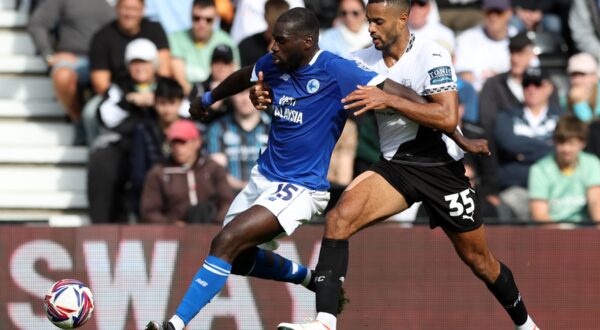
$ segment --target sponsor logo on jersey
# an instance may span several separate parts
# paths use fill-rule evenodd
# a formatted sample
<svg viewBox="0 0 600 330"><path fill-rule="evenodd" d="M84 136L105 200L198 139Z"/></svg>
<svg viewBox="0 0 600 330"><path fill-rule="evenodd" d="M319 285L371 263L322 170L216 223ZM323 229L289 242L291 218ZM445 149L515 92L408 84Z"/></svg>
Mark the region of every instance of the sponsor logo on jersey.
<svg viewBox="0 0 600 330"><path fill-rule="evenodd" d="M452 71L450 67L448 66L441 66L435 68L428 71L428 73L430 77L430 84L433 85L448 83L452 82Z"/></svg>
<svg viewBox="0 0 600 330"><path fill-rule="evenodd" d="M278 104L281 106L295 106L296 103L296 99L295 98L284 95L279 99Z"/></svg>
<svg viewBox="0 0 600 330"><path fill-rule="evenodd" d="M310 80L309 80L306 86L307 91L312 94L318 91L320 87L320 82L316 79L312 79Z"/></svg>
<svg viewBox="0 0 600 330"><path fill-rule="evenodd" d="M299 111L287 108L285 108L281 106L274 106L274 116L277 117L281 118L287 121L293 122L297 124L302 124L303 122L303 113Z"/></svg>

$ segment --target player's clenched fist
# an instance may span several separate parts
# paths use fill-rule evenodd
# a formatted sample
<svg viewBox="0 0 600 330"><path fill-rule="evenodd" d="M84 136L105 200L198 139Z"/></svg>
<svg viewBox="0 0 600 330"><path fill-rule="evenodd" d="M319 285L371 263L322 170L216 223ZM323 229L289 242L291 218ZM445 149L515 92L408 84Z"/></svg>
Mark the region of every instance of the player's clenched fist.
<svg viewBox="0 0 600 330"><path fill-rule="evenodd" d="M202 97L197 97L190 103L189 112L192 119L199 120L204 120L208 115L209 109L213 102L212 94L210 91L203 94Z"/></svg>

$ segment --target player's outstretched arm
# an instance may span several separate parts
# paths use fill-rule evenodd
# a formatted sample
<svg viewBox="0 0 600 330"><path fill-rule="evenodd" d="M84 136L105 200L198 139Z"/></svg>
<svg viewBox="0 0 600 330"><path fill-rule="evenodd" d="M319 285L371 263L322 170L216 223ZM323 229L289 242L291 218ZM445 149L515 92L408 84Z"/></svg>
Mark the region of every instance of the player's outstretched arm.
<svg viewBox="0 0 600 330"><path fill-rule="evenodd" d="M458 122L458 100L456 92L447 92L436 94L429 96L429 102L414 97L415 92L410 89L395 82L387 78L383 84L383 89L372 87L360 86L341 101L345 104L345 109L360 109L354 114L359 115L367 111L374 110L382 110L388 108L392 109L400 113L406 117L418 123L441 131L450 135L455 130Z"/></svg>
<svg viewBox="0 0 600 330"><path fill-rule="evenodd" d="M212 90L203 94L202 97L198 97L193 100L190 105L189 112L192 118L201 120L206 117L210 107L213 103L236 94L247 89L253 85L251 78L253 66L247 66L240 69L230 75Z"/></svg>
<svg viewBox="0 0 600 330"><path fill-rule="evenodd" d="M491 155L488 145L488 141L484 139L469 139L463 136L461 132L456 129L458 118L458 101L456 92L444 92L430 96L430 101L424 98L408 87L399 84L387 78L378 88L360 86L343 101L348 109L361 107L354 115L360 115L366 111L392 108L418 123L443 131L449 137L455 141L464 151L475 154L487 156Z"/></svg>

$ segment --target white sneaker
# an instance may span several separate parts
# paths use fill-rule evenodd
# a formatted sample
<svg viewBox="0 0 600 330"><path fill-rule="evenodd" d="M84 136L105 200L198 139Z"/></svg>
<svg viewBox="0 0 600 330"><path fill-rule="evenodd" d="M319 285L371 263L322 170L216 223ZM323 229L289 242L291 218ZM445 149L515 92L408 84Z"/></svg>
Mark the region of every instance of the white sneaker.
<svg viewBox="0 0 600 330"><path fill-rule="evenodd" d="M331 330L331 329L321 322L316 320L308 322L295 324L291 323L280 323L277 328L279 330Z"/></svg>

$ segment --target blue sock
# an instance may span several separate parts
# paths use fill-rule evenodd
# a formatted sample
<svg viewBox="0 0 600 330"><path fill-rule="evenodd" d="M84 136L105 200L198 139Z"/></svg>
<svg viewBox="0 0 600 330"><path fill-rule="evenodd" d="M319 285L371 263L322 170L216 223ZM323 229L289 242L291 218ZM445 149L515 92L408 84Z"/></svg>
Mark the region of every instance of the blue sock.
<svg viewBox="0 0 600 330"><path fill-rule="evenodd" d="M223 288L232 268L230 264L214 256L208 256L203 265L199 270L193 279L191 284L182 301L176 311L176 315L181 318L186 325L190 322L195 315Z"/></svg>
<svg viewBox="0 0 600 330"><path fill-rule="evenodd" d="M254 277L298 284L302 283L306 279L307 275L308 269L302 265L297 264L273 252L260 249L258 249L255 259L255 265L248 275Z"/></svg>

